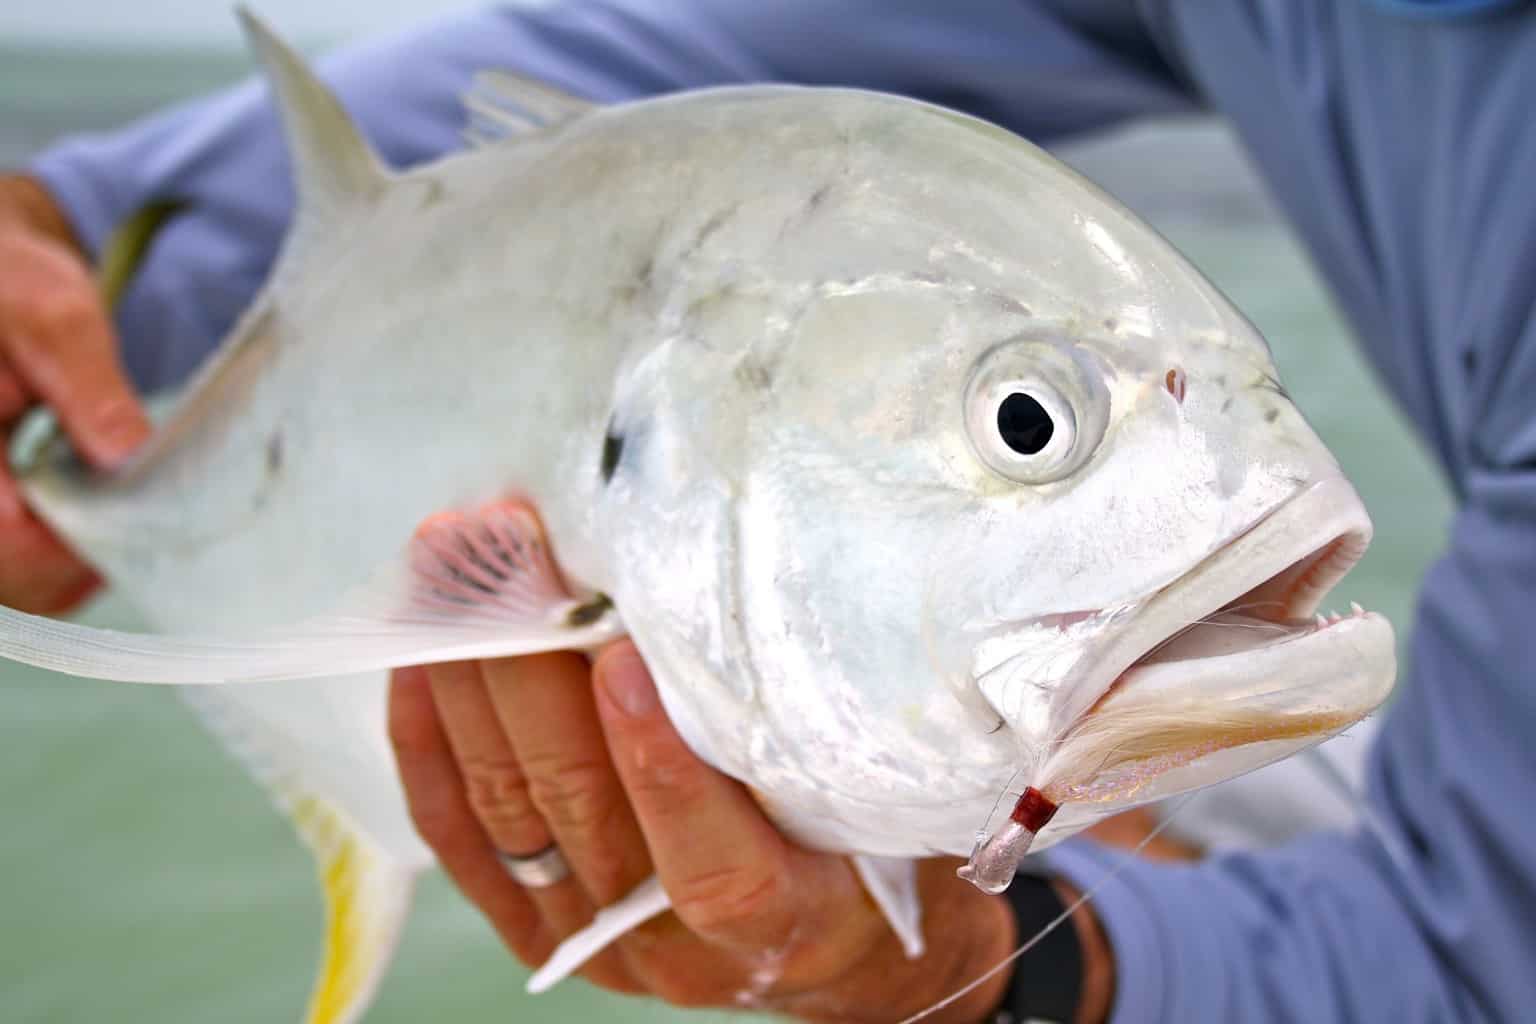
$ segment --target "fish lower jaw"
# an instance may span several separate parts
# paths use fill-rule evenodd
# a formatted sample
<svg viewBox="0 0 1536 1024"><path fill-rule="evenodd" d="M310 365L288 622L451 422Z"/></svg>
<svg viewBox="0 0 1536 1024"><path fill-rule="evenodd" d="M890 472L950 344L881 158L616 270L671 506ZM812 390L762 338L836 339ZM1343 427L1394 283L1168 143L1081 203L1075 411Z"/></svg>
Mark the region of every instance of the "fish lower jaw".
<svg viewBox="0 0 1536 1024"><path fill-rule="evenodd" d="M1222 781L1282 758L1339 733L1375 711L1390 693L1395 673L1392 628L1382 616L1361 611L1319 628L1309 623L1296 625L1265 644L1227 654L1150 664L1127 672L1126 684L1099 705L1066 737L1043 769L1045 793L1056 803L1087 802L1127 807Z"/></svg>
<svg viewBox="0 0 1536 1024"><path fill-rule="evenodd" d="M1261 638L1235 643L1226 637L1226 651L1171 658L1136 664L1117 680L1117 685L1058 743L1002 828L979 841L960 875L988 893L1004 889L1023 856L1114 812L1226 780L1276 761L1339 733L1374 711L1388 696L1396 673L1392 629L1384 617L1355 607L1348 616L1265 624ZM1249 623L1230 622L1240 632L1254 627Z"/></svg>

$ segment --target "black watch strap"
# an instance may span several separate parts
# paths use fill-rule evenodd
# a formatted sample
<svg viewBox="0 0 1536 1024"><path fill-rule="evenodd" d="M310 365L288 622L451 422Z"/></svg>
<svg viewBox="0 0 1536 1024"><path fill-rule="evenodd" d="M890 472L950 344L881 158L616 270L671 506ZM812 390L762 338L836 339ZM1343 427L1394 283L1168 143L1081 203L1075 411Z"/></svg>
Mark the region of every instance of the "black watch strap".
<svg viewBox="0 0 1536 1024"><path fill-rule="evenodd" d="M1074 1019L1081 996L1083 965L1082 951L1073 922L1068 919L1015 962L1011 980L993 1024L1018 1024L1038 1020L1069 1024ZM1032 875L1018 874L1005 894L1014 912L1020 943L1027 941L1064 911L1066 905L1049 879Z"/></svg>

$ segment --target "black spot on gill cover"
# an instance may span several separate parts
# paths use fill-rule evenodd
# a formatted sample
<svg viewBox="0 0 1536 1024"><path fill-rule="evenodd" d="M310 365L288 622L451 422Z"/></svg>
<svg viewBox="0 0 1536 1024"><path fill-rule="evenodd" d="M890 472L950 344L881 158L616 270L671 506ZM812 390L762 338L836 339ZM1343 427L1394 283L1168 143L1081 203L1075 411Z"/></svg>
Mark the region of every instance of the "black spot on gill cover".
<svg viewBox="0 0 1536 1024"><path fill-rule="evenodd" d="M604 483L610 482L622 456L624 444L623 435L614 433L611 426L605 434L601 456L600 471Z"/></svg>

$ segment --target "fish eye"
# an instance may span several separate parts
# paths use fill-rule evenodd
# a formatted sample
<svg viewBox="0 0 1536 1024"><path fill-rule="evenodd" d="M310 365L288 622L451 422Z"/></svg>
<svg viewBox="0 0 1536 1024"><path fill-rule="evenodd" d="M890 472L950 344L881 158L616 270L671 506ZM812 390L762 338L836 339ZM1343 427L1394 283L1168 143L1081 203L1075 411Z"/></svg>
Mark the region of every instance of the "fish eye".
<svg viewBox="0 0 1536 1024"><path fill-rule="evenodd" d="M1055 431L1054 421L1046 408L1033 396L1025 392L1013 392L1007 396L999 407L997 416L998 430L1005 444L1016 453L1023 455L1036 455L1048 445Z"/></svg>
<svg viewBox="0 0 1536 1024"><path fill-rule="evenodd" d="M1108 400L1102 373L1087 357L1067 345L1030 339L1005 343L988 352L978 363L967 389L966 427L973 448L987 468L1016 483L1041 484L1064 478L1082 465L1097 447L1107 419Z"/></svg>

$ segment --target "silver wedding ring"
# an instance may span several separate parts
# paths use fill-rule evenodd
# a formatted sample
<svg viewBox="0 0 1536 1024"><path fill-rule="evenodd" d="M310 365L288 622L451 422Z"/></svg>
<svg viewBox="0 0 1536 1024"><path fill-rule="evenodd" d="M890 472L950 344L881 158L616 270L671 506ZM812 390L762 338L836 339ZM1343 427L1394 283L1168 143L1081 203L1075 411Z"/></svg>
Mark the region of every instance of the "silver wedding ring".
<svg viewBox="0 0 1536 1024"><path fill-rule="evenodd" d="M505 869L512 878L524 887L533 889L551 886L567 878L570 872L569 865L557 845L551 843L547 848L528 856L517 856L498 850L496 855Z"/></svg>

